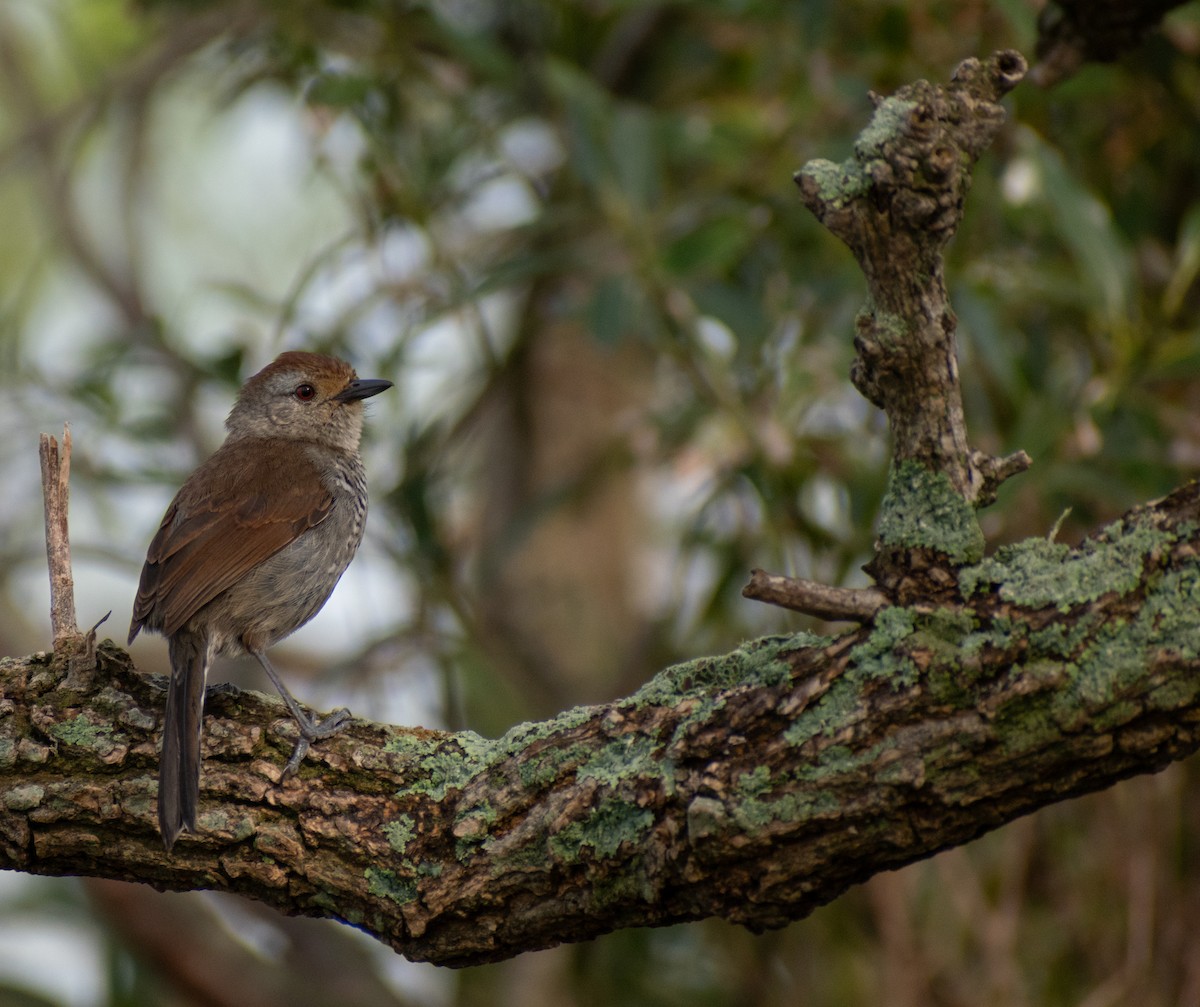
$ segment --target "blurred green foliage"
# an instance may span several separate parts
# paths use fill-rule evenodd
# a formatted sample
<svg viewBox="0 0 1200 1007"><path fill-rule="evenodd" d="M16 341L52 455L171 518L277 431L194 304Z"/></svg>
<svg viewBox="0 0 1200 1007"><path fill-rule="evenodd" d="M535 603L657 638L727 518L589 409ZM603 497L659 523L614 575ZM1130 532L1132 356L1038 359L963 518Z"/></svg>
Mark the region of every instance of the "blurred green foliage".
<svg viewBox="0 0 1200 1007"><path fill-rule="evenodd" d="M396 377L405 396L373 414L367 447L374 494L371 541L401 599L346 666L396 673L396 661L437 669L441 720L491 733L550 708L631 689L665 663L798 623L739 598L750 567L860 584L887 471L887 429L849 384L852 325L864 288L850 255L802 211L789 179L809 157L844 158L870 113L867 89L885 92L918 76L944 80L961 59L1011 45L1032 53L1034 5L720 0L661 5L607 0L259 0L255 2L51 0L0 7L0 374L11 437L0 446L0 466L24 487L33 432L69 415L76 429L76 551L131 588L156 506L219 437L219 418L241 378L286 345L342 352L367 373ZM1065 541L1190 477L1200 457L1196 401L1200 348L1200 151L1193 126L1200 103L1200 20L1185 10L1119 65L1089 68L1049 93L1022 86L1006 101L1012 123L978 167L964 225L947 257L970 435L987 452L1029 451L1035 462L983 517L990 545L1047 532L1066 509ZM1194 1002L1200 963L1182 936L1195 931L1195 772L1190 766L1045 815L861 889L785 932L756 938L717 923L611 937L523 964L472 970L444 983L441 1003L508 1003L519 981L576 1004L1029 1004ZM502 577L542 525L574 519L612 485L637 528L591 534L568 522L565 547L539 558L551 579L617 558L638 574L621 617L619 670L578 685L512 621L522 593ZM0 507L8 563L0 636L11 650L32 650L28 585L37 566L37 499L22 488ZM618 403L575 461L534 473L571 421L535 419L551 392L586 399L597 383ZM532 362L568 332L581 341L551 382ZM285 119L284 154L265 168L244 153ZM130 512L130 485L158 494ZM578 644L598 666L601 646Z"/></svg>

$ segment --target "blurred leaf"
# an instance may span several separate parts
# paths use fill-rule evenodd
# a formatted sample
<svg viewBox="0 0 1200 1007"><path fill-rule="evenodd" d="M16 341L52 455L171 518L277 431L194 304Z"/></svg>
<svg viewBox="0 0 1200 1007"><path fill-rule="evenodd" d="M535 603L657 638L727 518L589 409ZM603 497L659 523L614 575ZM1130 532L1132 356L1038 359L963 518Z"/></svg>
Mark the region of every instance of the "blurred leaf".
<svg viewBox="0 0 1200 1007"><path fill-rule="evenodd" d="M566 117L567 133L572 161L581 179L592 188L599 188L609 177L612 170L605 153L609 148L605 138L611 114L611 100L595 82L564 60L548 57L543 72L549 90L563 105Z"/></svg>
<svg viewBox="0 0 1200 1007"><path fill-rule="evenodd" d="M659 146L659 130L651 111L629 104L621 104L617 109L612 123L611 147L619 184L623 193L635 210L645 213L657 209L662 193L661 168Z"/></svg>
<svg viewBox="0 0 1200 1007"><path fill-rule="evenodd" d="M1163 295L1163 312L1169 318L1175 317L1181 310L1185 297L1200 274L1200 203L1195 203L1189 209L1180 223L1175 256L1175 266Z"/></svg>
<svg viewBox="0 0 1200 1007"><path fill-rule="evenodd" d="M678 276L690 276L698 273L721 274L745 251L752 234L745 221L724 216L706 221L673 241L667 247L664 256L664 264L670 272Z"/></svg>
<svg viewBox="0 0 1200 1007"><path fill-rule="evenodd" d="M1043 191L1043 204L1057 225L1056 234L1071 251L1077 267L1087 308L1095 313L1103 326L1111 328L1130 324L1133 314L1132 282L1134 273L1132 257L1124 240L1115 229L1109 208L1089 191L1083 181L1068 170L1061 155L1030 130L1019 130L1022 148L1031 155L1037 167Z"/></svg>

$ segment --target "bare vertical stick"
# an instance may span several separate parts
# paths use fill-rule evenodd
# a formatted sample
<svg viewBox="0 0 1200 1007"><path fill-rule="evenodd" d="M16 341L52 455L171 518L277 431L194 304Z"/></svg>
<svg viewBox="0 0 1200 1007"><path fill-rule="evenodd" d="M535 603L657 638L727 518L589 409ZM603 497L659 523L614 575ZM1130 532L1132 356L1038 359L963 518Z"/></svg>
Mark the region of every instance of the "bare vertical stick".
<svg viewBox="0 0 1200 1007"><path fill-rule="evenodd" d="M64 643L74 644L80 636L76 620L73 577L71 564L68 525L69 480L71 445L69 425L64 425L61 457L56 439L47 434L40 435L40 456L45 515L46 544L49 570L51 599L51 621L54 651L60 652Z"/></svg>

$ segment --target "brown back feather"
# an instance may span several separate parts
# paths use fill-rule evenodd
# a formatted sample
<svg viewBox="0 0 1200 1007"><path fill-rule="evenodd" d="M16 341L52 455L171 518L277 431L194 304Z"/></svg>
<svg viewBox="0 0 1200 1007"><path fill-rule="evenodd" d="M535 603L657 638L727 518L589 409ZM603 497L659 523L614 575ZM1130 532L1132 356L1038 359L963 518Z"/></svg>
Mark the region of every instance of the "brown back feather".
<svg viewBox="0 0 1200 1007"><path fill-rule="evenodd" d="M133 611L129 643L144 625L169 637L188 622L198 611L264 561L329 516L333 501L314 466L294 441L255 439L227 442L189 477L167 510L149 549Z"/></svg>

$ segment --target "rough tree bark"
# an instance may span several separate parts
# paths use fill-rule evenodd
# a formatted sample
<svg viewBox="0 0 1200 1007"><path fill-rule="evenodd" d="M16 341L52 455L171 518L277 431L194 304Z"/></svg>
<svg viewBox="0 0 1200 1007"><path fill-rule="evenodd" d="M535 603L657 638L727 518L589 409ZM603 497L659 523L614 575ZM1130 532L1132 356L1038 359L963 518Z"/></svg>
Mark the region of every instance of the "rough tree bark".
<svg viewBox="0 0 1200 1007"><path fill-rule="evenodd" d="M851 596L761 575L772 596L863 623L838 637L777 636L667 669L627 699L520 726L498 739L362 723L316 747L296 778L276 784L295 729L276 699L229 689L209 690L199 837L183 837L168 857L156 835L154 803L162 683L138 674L122 649L101 644L95 669L65 679L66 654L0 660L0 867L143 881L163 889L217 888L242 893L291 913L336 917L366 929L409 957L451 965L475 964L632 925L657 925L717 915L758 930L798 919L869 876L958 844L1041 806L1156 769L1200 746L1200 488L1195 483L1131 513L1074 549L1043 539L1004 548L985 560L974 512L1026 459L988 459L970 449L960 420L951 315L941 280L940 249L959 218L971 164L1001 123L997 99L1020 79L1025 62L1010 51L964 65L945 88L919 82L881 103L848 164L811 163L800 177L805 200L851 245L868 275L872 297L859 322L856 381L894 420L897 456L881 529L877 587Z"/></svg>

